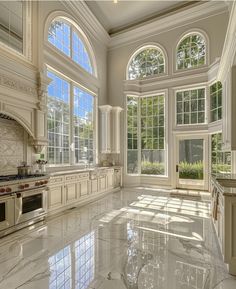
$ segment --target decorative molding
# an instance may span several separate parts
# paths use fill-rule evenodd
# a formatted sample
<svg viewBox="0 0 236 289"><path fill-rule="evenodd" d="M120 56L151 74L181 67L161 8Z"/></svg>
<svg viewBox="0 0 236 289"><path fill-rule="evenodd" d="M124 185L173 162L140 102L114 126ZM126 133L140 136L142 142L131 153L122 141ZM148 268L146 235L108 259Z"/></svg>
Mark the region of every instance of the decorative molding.
<svg viewBox="0 0 236 289"><path fill-rule="evenodd" d="M33 96L37 96L37 90L35 87L29 86L29 85L22 82L15 78L7 76L7 75L0 74L0 85L4 86L11 89L15 90L19 92Z"/></svg>
<svg viewBox="0 0 236 289"><path fill-rule="evenodd" d="M232 4L229 21L225 39L225 41L223 49L222 54L219 71L218 72L217 79L221 81L222 82L224 82L230 69L233 64L234 58L236 55L236 2L232 0Z"/></svg>
<svg viewBox="0 0 236 289"><path fill-rule="evenodd" d="M64 7L66 7L69 12L73 15L75 15L77 19L80 19L83 24L96 40L101 44L107 46L109 43L111 38L110 37L106 30L105 30L101 24L90 10L86 4L84 0L78 1L68 1L60 0L60 1Z"/></svg>
<svg viewBox="0 0 236 289"><path fill-rule="evenodd" d="M176 28L182 26L213 16L228 12L228 6L222 1L211 1L209 2L204 2L204 3L176 13L172 15L158 19L150 23L145 24L141 26L119 34L112 36L109 45L109 50L115 49L115 48L133 43L147 38Z"/></svg>

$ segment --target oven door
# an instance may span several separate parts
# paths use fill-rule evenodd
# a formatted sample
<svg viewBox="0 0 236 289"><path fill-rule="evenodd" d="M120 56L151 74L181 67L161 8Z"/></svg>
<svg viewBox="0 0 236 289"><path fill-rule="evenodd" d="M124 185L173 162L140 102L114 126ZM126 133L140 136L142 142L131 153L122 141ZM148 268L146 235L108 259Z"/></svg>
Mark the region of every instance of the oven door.
<svg viewBox="0 0 236 289"><path fill-rule="evenodd" d="M17 193L15 201L15 223L17 224L31 220L41 217L45 215L47 211L47 192L46 188L37 189L25 191L20 193Z"/></svg>
<svg viewBox="0 0 236 289"><path fill-rule="evenodd" d="M4 196L0 197L0 231L4 230L13 226L14 226L14 219L15 207L14 209L15 201L15 197L13 196Z"/></svg>

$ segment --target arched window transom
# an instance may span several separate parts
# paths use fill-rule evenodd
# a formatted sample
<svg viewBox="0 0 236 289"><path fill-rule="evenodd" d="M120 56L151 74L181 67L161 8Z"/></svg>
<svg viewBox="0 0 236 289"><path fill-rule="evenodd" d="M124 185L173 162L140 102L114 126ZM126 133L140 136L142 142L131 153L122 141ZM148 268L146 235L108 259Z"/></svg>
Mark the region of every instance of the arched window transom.
<svg viewBox="0 0 236 289"><path fill-rule="evenodd" d="M48 41L59 50L69 57L78 64L84 69L91 74L93 74L92 62L89 55L88 50L83 40L83 37L75 26L61 18L58 18L52 21L48 31Z"/></svg>
<svg viewBox="0 0 236 289"><path fill-rule="evenodd" d="M202 35L196 33L187 36L180 42L177 48L176 65L177 70L192 68L195 68L205 64L206 62L206 45L205 40L202 36Z"/></svg>
<svg viewBox="0 0 236 289"><path fill-rule="evenodd" d="M139 50L131 59L128 66L128 79L132 80L133 79L143 78L156 75L161 74L165 72L165 58L163 53L162 50L157 47L153 46L151 47L146 47L141 50L142 51Z"/></svg>

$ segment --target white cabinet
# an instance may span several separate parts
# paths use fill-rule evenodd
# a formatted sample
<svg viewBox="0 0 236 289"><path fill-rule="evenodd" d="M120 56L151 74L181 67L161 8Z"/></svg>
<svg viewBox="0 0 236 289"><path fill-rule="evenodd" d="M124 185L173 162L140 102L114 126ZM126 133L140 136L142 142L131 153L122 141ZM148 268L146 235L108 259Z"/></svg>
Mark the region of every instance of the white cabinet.
<svg viewBox="0 0 236 289"><path fill-rule="evenodd" d="M107 187L106 182L106 175L101 175L99 178L99 191L105 191Z"/></svg>
<svg viewBox="0 0 236 289"><path fill-rule="evenodd" d="M79 196L82 197L89 195L89 180L87 179L83 179L85 180L80 180L78 185L79 189Z"/></svg>
<svg viewBox="0 0 236 289"><path fill-rule="evenodd" d="M236 112L235 114L236 108L236 66L233 66L228 74L226 79L224 83L223 84L223 115L222 121L223 125L222 132L222 148L225 152L226 151L236 150L236 135L235 131L236 121Z"/></svg>
<svg viewBox="0 0 236 289"><path fill-rule="evenodd" d="M75 202L77 199L77 184L75 183L68 183L70 184L66 184L65 187L66 203L67 204L73 202Z"/></svg>
<svg viewBox="0 0 236 289"><path fill-rule="evenodd" d="M120 107L112 107L111 114L111 153L120 153L120 114L123 109Z"/></svg>
<svg viewBox="0 0 236 289"><path fill-rule="evenodd" d="M122 185L122 173L121 168L115 168L114 171L114 186L115 188L123 186Z"/></svg>
<svg viewBox="0 0 236 289"><path fill-rule="evenodd" d="M64 176L57 176L59 177L54 177L50 178L49 182L48 193L48 210L49 212L63 207L65 202L64 193Z"/></svg>
<svg viewBox="0 0 236 289"><path fill-rule="evenodd" d="M111 153L111 137L110 133L111 125L110 127L111 117L111 111L112 107L109 105L102 105L104 106L99 106L100 112L100 152L103 153Z"/></svg>
<svg viewBox="0 0 236 289"><path fill-rule="evenodd" d="M114 169L111 169L107 170L107 188L110 189L114 187Z"/></svg>

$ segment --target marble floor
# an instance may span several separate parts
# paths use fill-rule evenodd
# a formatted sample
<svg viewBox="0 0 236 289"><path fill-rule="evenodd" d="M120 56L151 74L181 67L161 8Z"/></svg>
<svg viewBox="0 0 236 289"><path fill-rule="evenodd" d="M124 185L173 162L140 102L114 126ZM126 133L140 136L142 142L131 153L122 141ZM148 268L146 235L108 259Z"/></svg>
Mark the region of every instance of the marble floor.
<svg viewBox="0 0 236 289"><path fill-rule="evenodd" d="M236 278L228 274L219 251L209 215L209 203L199 198L184 198L178 195L172 196L167 192L141 189L126 189L107 196L100 200L83 207L69 210L59 216L50 219L43 225L19 231L0 240L0 289L7 289L129 289L236 289Z"/></svg>

